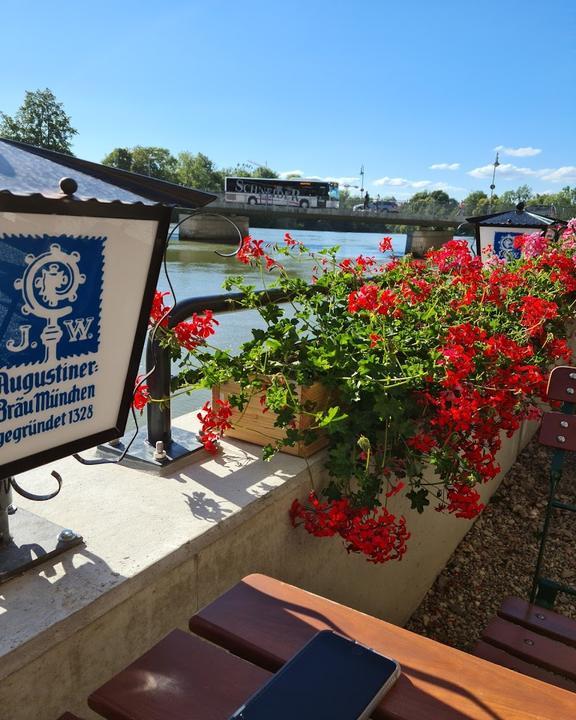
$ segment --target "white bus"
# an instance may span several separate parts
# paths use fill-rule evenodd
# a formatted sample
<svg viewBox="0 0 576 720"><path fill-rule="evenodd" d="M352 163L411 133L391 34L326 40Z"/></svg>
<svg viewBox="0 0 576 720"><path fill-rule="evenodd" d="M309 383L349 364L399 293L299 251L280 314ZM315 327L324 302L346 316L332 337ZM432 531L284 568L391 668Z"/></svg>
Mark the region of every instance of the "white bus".
<svg viewBox="0 0 576 720"><path fill-rule="evenodd" d="M225 177L225 200L229 202L244 203L251 205L279 205L306 208L339 208L339 192L338 183L333 182L297 179L286 180L269 178Z"/></svg>

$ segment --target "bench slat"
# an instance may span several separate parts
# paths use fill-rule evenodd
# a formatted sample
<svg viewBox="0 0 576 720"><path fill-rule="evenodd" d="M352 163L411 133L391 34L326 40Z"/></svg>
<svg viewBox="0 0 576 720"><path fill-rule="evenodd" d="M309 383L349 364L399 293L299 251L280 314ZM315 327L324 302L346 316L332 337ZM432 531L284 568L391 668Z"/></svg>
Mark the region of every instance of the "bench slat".
<svg viewBox="0 0 576 720"><path fill-rule="evenodd" d="M252 694L271 677L268 672L184 632L176 629L150 650L90 695L88 705L97 713L110 720L225 720Z"/></svg>
<svg viewBox="0 0 576 720"><path fill-rule="evenodd" d="M500 649L490 644L483 641L479 641L472 652L475 656L537 679L571 691L576 693L576 682L570 680L562 676L550 672L540 667L527 662Z"/></svg>
<svg viewBox="0 0 576 720"><path fill-rule="evenodd" d="M555 720L574 718L574 694L495 665L303 590L262 575L250 575L193 617L189 624L193 631L255 663L275 671L301 648L320 629L331 629L365 644L397 660L402 668L402 676L373 713L374 719L415 720L493 720L500 717L509 720L544 718Z"/></svg>
<svg viewBox="0 0 576 720"><path fill-rule="evenodd" d="M490 622L482 634L482 640L524 660L572 679L576 679L576 650L570 646L539 634L503 619L495 617Z"/></svg>
<svg viewBox="0 0 576 720"><path fill-rule="evenodd" d="M499 616L509 621L523 626L538 633L567 644L576 647L576 621L547 609L534 605L518 597L509 597L504 600L498 612Z"/></svg>

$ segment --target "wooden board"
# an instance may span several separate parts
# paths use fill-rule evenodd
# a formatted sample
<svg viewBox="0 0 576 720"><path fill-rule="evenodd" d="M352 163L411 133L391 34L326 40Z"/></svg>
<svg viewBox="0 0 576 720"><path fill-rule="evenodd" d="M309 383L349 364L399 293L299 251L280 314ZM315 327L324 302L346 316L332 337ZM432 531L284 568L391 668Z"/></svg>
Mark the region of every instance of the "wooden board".
<svg viewBox="0 0 576 720"><path fill-rule="evenodd" d="M515 671L571 691L576 693L576 682L567 679L559 675L550 672L510 654L484 641L479 641L472 652L476 656L505 667Z"/></svg>
<svg viewBox="0 0 576 720"><path fill-rule="evenodd" d="M276 670L306 643L319 629L331 629L361 642L397 660L403 668L401 677L373 714L374 719L420 720L575 720L575 694L454 649L303 590L262 575L250 575L191 619L190 626L193 631L241 656L270 670Z"/></svg>
<svg viewBox="0 0 576 720"><path fill-rule="evenodd" d="M252 396L242 412L233 407L231 420L233 427L225 431L224 436L242 440L262 446L281 440L286 436L286 430L275 425L277 415L270 411L264 413L260 401L263 393L258 393ZM319 382L311 386L297 389L300 401L312 403L317 410L325 409L329 403L329 397L325 388ZM292 446L282 447L281 452L301 457L308 457L320 450L328 444L328 437L323 433L316 440L309 444L299 442ZM227 400L229 395L240 393L240 385L231 382L212 388L212 402L214 406L218 399L222 401ZM304 430L311 426L312 420L311 415L301 415L297 420L297 429Z"/></svg>
<svg viewBox="0 0 576 720"><path fill-rule="evenodd" d="M562 642L557 641L521 626L498 617L494 617L482 633L482 640L498 647L513 655L551 671L572 679L576 681L576 649Z"/></svg>
<svg viewBox="0 0 576 720"><path fill-rule="evenodd" d="M90 695L88 702L90 708L108 720L225 720L252 694L270 678L269 673L226 652L180 630L175 630L150 650Z"/></svg>
<svg viewBox="0 0 576 720"><path fill-rule="evenodd" d="M504 600L498 612L498 616L558 641L576 647L576 621L545 608L534 605L518 597L509 597Z"/></svg>

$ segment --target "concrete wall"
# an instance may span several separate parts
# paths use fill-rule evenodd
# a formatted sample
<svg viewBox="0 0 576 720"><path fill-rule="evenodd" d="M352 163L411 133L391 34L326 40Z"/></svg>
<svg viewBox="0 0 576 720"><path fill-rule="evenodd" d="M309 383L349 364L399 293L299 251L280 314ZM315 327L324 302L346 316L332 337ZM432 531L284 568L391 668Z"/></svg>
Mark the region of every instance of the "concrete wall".
<svg viewBox="0 0 576 720"><path fill-rule="evenodd" d="M424 257L426 251L433 248L436 249L453 239L454 232L450 231L424 230L416 230L408 234L406 249L406 253L411 252L415 257L420 258Z"/></svg>
<svg viewBox="0 0 576 720"><path fill-rule="evenodd" d="M183 222L179 229L179 240L234 244L238 244L240 240L249 234L249 222L246 216L231 215L227 218L221 215L199 213L198 215L192 216Z"/></svg>
<svg viewBox="0 0 576 720"><path fill-rule="evenodd" d="M405 559L379 567L345 552L339 539L318 539L290 527L287 515L293 497L306 498L312 482L317 488L325 480L321 453L307 461L286 455L277 456L271 463L262 463L254 446L237 441L224 442L222 455L189 464L162 477L119 466L82 467L70 458L53 464L66 480L62 494L51 502L35 504L24 500L18 504L83 533L87 547L68 551L63 557L0 586L0 720L53 720L67 708L87 718L96 718L84 705L87 695L177 626L185 629L189 616L250 572L263 572L396 623L406 622L472 523L427 510L422 516L406 509L401 498L394 498L398 510L405 510L412 536ZM41 492L52 465L20 476L20 483ZM520 433L501 452L500 462L506 471L513 462L519 447ZM494 491L501 478L481 489L485 499Z"/></svg>

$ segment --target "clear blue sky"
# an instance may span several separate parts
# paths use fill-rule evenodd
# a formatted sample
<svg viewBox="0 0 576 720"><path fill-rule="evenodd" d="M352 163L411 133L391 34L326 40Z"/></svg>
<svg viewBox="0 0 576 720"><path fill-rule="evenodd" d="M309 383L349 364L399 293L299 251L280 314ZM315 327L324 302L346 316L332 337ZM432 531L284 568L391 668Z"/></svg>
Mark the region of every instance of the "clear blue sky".
<svg viewBox="0 0 576 720"><path fill-rule="evenodd" d="M538 191L555 191L576 181L576 2L572 0L482 0L412 0L402 3L385 0L267 0L182 0L48 3L44 0L21 0L2 4L0 110L12 115L22 102L25 90L51 88L79 131L72 148L78 156L98 162L115 147L153 145L205 153L220 167L248 161L267 164L279 172L299 171L308 176L330 177L357 184L361 165L365 166L365 186L372 194L408 196L421 189L445 188L458 199L474 189L488 190L496 147L502 147L497 175L497 192L526 183Z"/></svg>

